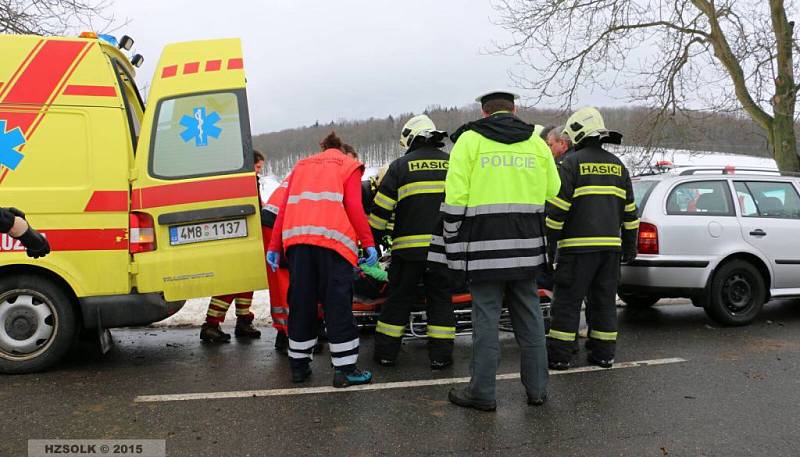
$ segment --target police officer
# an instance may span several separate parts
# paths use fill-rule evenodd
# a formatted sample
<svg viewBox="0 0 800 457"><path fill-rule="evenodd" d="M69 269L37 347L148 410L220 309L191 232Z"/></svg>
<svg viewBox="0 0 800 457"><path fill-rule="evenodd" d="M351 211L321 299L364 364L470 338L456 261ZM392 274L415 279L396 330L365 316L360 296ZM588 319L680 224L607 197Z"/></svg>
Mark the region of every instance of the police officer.
<svg viewBox="0 0 800 457"><path fill-rule="evenodd" d="M620 160L601 146L606 143L621 144L621 133L607 130L598 109L588 107L575 112L568 120L563 131L569 136L575 147L575 151L566 156L561 165L560 172L562 185L559 194L548 202L548 216L546 220L549 245L552 252L551 258L556 258L555 286L551 326L548 336L549 368L563 371L570 367L578 329L581 303L586 296L589 324L589 363L607 368L613 366L617 334L617 319L615 301L621 261L626 262L635 258L637 232L639 223L629 172Z"/></svg>
<svg viewBox="0 0 800 457"><path fill-rule="evenodd" d="M28 224L25 214L18 209L13 208L0 208L0 232L9 234L13 238L18 239L25 248L28 256L34 258L38 258L47 255L50 251L49 243L45 237Z"/></svg>
<svg viewBox="0 0 800 457"><path fill-rule="evenodd" d="M437 129L428 116L418 115L410 119L401 130L400 145L408 150L405 155L391 163L375 195L369 220L370 225L378 234L380 240L394 214L394 228L392 232L392 261L389 271L389 296L382 308L376 328L374 360L385 367L395 365L405 327L414 304L419 298L419 284L423 282L426 300L428 349L431 368L436 370L451 366L455 331L455 321L446 267L441 264L428 264L427 256L433 230L440 219L439 210L444 198L444 188L449 156L441 150L446 133Z"/></svg>
<svg viewBox="0 0 800 457"><path fill-rule="evenodd" d="M559 179L553 157L546 144L531 126L514 115L516 94L494 91L479 97L484 118L461 127L451 138L455 143L451 153L445 188L445 201L442 207L444 236L432 240L429 260L447 262L450 268L466 275L472 296L473 352L470 372L472 376L468 387L450 390L449 400L456 405L487 411L496 410L495 382L500 350L498 324L502 307L505 303L510 311L516 339L520 347L521 377L531 405L541 405L546 400L548 379L544 327L535 279L537 272L545 263L544 232L544 203L558 193Z"/></svg>

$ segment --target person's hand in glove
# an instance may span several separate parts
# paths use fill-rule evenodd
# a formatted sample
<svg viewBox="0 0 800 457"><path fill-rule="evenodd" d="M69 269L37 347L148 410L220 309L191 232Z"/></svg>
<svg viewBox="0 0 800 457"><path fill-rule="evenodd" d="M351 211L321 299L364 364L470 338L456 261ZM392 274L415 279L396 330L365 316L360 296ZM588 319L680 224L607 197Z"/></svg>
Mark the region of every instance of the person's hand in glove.
<svg viewBox="0 0 800 457"><path fill-rule="evenodd" d="M36 230L29 226L25 232L17 238L26 248L26 252L29 257L36 258L42 257L51 252L50 246L46 238Z"/></svg>
<svg viewBox="0 0 800 457"><path fill-rule="evenodd" d="M367 247L366 249L367 257L359 260L359 263L365 264L369 266L373 266L377 264L378 256L377 251L375 247Z"/></svg>
<svg viewBox="0 0 800 457"><path fill-rule="evenodd" d="M280 255L277 251L268 251L266 256L266 260L269 266L273 272L277 271L279 267Z"/></svg>
<svg viewBox="0 0 800 457"><path fill-rule="evenodd" d="M631 262L635 259L637 255L637 251L635 250L625 250L622 254L621 259L621 263L626 264Z"/></svg>

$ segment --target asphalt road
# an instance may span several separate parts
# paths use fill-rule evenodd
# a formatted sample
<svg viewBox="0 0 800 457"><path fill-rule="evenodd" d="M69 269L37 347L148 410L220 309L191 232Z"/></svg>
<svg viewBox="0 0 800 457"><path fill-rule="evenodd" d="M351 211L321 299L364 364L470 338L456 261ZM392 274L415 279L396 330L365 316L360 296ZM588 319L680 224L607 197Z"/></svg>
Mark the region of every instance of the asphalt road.
<svg viewBox="0 0 800 457"><path fill-rule="evenodd" d="M779 301L768 304L757 322L745 328L720 328L710 324L702 311L685 304L660 305L648 310L621 309L618 362L681 358L686 362L552 376L549 403L539 408L526 406L524 391L518 380L498 381L498 412L485 413L453 407L445 398L451 385L434 385L377 390L278 396L270 389L292 389L286 359L272 351L272 329L260 341L212 346L200 344L197 329L115 330L116 347L104 357L84 346L58 368L45 374L0 377L0 456L26 456L27 439L166 439L168 456L353 455L449 455L664 456L791 456L800 454L800 301ZM455 367L445 373L431 373L426 364L425 342L406 342L399 367L376 368L370 359L372 338L364 336L361 366L374 371L376 383L469 376L470 337L458 337ZM272 396L137 403L137 396L255 390ZM512 336L503 336L501 373L515 373L519 354ZM310 386L329 387L332 375L327 352L316 359ZM579 365L584 365L582 350Z"/></svg>

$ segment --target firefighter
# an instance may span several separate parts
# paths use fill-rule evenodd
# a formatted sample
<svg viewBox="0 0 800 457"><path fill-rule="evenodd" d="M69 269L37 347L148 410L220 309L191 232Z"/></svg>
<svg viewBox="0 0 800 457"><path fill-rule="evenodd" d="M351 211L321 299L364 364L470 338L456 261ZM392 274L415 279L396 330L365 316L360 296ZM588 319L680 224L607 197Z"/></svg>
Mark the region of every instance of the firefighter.
<svg viewBox="0 0 800 457"><path fill-rule="evenodd" d="M288 322L289 354L293 382L305 382L311 374L310 364L317 341L317 305L320 301L323 306L334 373L333 386L338 388L371 382L372 373L358 369L356 364L359 350L359 336L352 312L352 291L353 267L358 263L358 241L369 256L361 261L371 265L377 264L377 253L362 205L360 183L364 168L362 164L343 153L341 139L332 132L320 144L322 152L301 160L295 166L289 179L285 197L278 210L267 259L270 268L274 271L278 269L282 251L285 250L290 272L288 299L290 310Z"/></svg>
<svg viewBox="0 0 800 457"><path fill-rule="evenodd" d="M251 310L253 291L212 297L208 307L206 321L201 327L200 340L217 343L230 341L230 335L221 330L220 325L224 320L230 306L235 303L235 308L237 319L234 333L237 338L246 338L257 339L261 337L261 332L253 326L254 315ZM253 149L254 169L258 181L265 162L265 156L260 152ZM258 186L259 198L259 203L263 205L260 195L260 186Z"/></svg>
<svg viewBox="0 0 800 457"><path fill-rule="evenodd" d="M428 349L431 369L438 370L453 365L452 356L455 333L455 321L446 266L426 262L432 233L440 218L439 209L444 199L444 188L449 156L440 149L447 134L437 129L428 116L420 115L411 118L404 126L400 135L400 145L408 151L389 165L373 201L369 224L377 234L379 240L394 216L394 226L392 232L392 260L389 269L389 295L382 309L376 328L374 360L384 366L395 366L402 338L411 311L419 296L419 284L423 283L426 302Z"/></svg>
<svg viewBox="0 0 800 457"><path fill-rule="evenodd" d="M520 346L521 378L530 405L542 405L546 400L548 379L544 326L535 277L545 263L544 230L544 203L558 193L559 180L552 154L532 126L515 117L515 100L519 97L506 91L495 91L478 97L485 118L461 126L451 138L456 142L451 152L445 187L445 200L442 206L443 237L433 237L428 260L448 263L451 269L466 275L472 296L473 350L470 372L472 376L468 387L450 390L449 400L459 406L491 411L496 409L495 381L500 352L498 323L504 302L510 311L516 340Z"/></svg>
<svg viewBox="0 0 800 457"><path fill-rule="evenodd" d="M570 368L578 329L581 304L585 296L589 329L588 363L606 368L611 367L614 361L617 332L617 318L615 300L621 262L628 262L636 257L636 239L639 222L629 173L623 163L614 155L604 149L602 144L621 144L621 133L607 130L598 109L587 107L576 112L569 118L563 131L569 136L576 149L563 160L560 170L562 185L559 194L549 201L546 223L551 256L556 261L555 284L551 326L548 336L549 367L558 371Z"/></svg>
<svg viewBox="0 0 800 457"><path fill-rule="evenodd" d="M29 257L34 258L42 257L50 253L50 245L46 238L32 227L28 223L24 212L16 208L0 208L0 233L7 233L13 238L17 239L26 249L26 253Z"/></svg>

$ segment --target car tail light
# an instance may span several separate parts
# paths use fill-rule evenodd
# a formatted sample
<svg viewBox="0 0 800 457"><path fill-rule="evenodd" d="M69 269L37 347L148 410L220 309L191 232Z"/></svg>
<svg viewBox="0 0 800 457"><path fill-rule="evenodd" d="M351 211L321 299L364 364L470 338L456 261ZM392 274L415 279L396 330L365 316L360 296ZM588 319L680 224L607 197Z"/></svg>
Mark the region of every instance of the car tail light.
<svg viewBox="0 0 800 457"><path fill-rule="evenodd" d="M655 225L648 223L640 223L638 235L638 253L643 254L659 254L658 231Z"/></svg>
<svg viewBox="0 0 800 457"><path fill-rule="evenodd" d="M129 214L129 252L132 254L151 251L155 250L154 220L150 214L134 212Z"/></svg>

